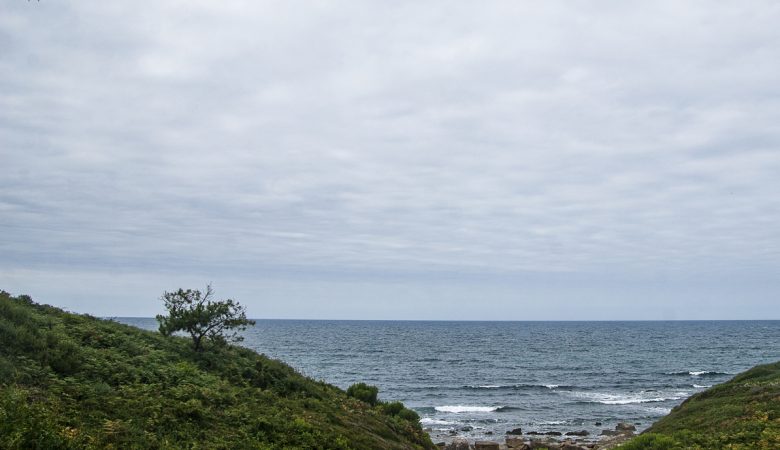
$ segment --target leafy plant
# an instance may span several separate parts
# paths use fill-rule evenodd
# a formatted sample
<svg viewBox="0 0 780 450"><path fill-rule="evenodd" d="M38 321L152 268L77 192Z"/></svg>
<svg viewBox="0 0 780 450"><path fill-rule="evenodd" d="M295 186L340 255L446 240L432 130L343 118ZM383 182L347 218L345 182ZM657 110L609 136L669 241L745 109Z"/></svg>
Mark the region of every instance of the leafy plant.
<svg viewBox="0 0 780 450"><path fill-rule="evenodd" d="M377 404L378 398L378 388L361 382L361 383L354 384L349 387L346 392L348 396L355 398L369 404L373 406Z"/></svg>

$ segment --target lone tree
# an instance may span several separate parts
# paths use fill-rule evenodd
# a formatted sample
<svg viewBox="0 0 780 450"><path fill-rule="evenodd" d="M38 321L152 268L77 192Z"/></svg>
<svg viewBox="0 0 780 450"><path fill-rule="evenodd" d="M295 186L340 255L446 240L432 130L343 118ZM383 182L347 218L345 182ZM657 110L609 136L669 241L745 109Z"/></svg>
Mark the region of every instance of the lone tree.
<svg viewBox="0 0 780 450"><path fill-rule="evenodd" d="M194 350L199 352L203 350L204 341L208 340L218 344L224 344L228 342L240 342L244 338L237 333L246 329L249 324L254 326L255 322L246 318L245 309L232 299L213 301L213 290L209 284L204 295L200 290L180 289L174 292L165 292L161 298L168 312L167 316L157 315L156 318L160 325L159 330L164 336L169 336L178 331L184 331L191 336Z"/></svg>

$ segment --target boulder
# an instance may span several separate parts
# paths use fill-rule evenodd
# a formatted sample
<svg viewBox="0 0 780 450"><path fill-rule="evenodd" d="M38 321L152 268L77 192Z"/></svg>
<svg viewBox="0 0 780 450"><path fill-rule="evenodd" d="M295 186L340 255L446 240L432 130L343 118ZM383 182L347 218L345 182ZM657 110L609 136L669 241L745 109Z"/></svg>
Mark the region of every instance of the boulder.
<svg viewBox="0 0 780 450"><path fill-rule="evenodd" d="M523 434L521 428L516 428L506 432L506 434L511 435L521 435Z"/></svg>
<svg viewBox="0 0 780 450"><path fill-rule="evenodd" d="M476 441L474 445L474 449L477 450L499 450L500 448L499 443L490 441Z"/></svg>
<svg viewBox="0 0 780 450"><path fill-rule="evenodd" d="M526 433L528 435L536 436L538 435L542 435L543 433L535 431L531 431Z"/></svg>
<svg viewBox="0 0 780 450"><path fill-rule="evenodd" d="M593 425L598 426L602 426L602 422L595 422L595 424Z"/></svg>
<svg viewBox="0 0 780 450"><path fill-rule="evenodd" d="M632 424L626 423L621 422L616 425L615 430L618 431L624 432L625 431L632 431L630 432L636 431L636 427Z"/></svg>
<svg viewBox="0 0 780 450"><path fill-rule="evenodd" d="M621 431L615 431L606 429L601 431L600 436L615 436L623 433L619 432Z"/></svg>
<svg viewBox="0 0 780 450"><path fill-rule="evenodd" d="M568 442L566 442L561 444L560 450L586 450L589 448L580 445L576 443Z"/></svg>
<svg viewBox="0 0 780 450"><path fill-rule="evenodd" d="M544 439L542 440L532 440L530 443L530 449L539 449L558 450L562 447L557 441L548 439Z"/></svg>
<svg viewBox="0 0 780 450"><path fill-rule="evenodd" d="M565 433L566 436L578 436L582 437L590 435L589 434L589 432L585 430L580 430L582 431L573 431Z"/></svg>
<svg viewBox="0 0 780 450"><path fill-rule="evenodd" d="M516 437L506 437L506 446L511 449L530 449L530 446L527 445L522 438Z"/></svg>
<svg viewBox="0 0 780 450"><path fill-rule="evenodd" d="M470 450L469 440L461 437L455 437L445 448L445 450Z"/></svg>
<svg viewBox="0 0 780 450"><path fill-rule="evenodd" d="M561 432L555 431L550 431L543 433L544 435L551 436L561 436L562 434Z"/></svg>
<svg viewBox="0 0 780 450"><path fill-rule="evenodd" d="M441 449L444 449L446 446L446 442L439 442L435 444L435 446Z"/></svg>
<svg viewBox="0 0 780 450"><path fill-rule="evenodd" d="M467 432L474 430L472 426L465 426L461 428L460 427L460 431Z"/></svg>

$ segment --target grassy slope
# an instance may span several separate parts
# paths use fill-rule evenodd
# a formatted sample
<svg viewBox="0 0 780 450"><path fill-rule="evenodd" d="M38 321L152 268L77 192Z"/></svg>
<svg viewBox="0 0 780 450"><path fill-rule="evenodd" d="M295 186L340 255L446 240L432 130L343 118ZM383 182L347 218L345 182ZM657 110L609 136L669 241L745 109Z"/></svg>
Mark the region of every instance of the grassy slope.
<svg viewBox="0 0 780 450"><path fill-rule="evenodd" d="M621 448L630 449L663 449L694 448L764 449L780 449L780 362L772 364L757 366L737 376L728 382L716 386L693 396L656 423L642 435Z"/></svg>
<svg viewBox="0 0 780 450"><path fill-rule="evenodd" d="M15 298L0 291L0 448L190 448L194 449L289 448L352 448L357 449L434 448L412 413L378 406L374 407L346 396L341 389L301 376L285 364L240 347L212 348L201 354L191 351L188 339L170 338L117 323L65 312L49 306L35 304L26 297Z"/></svg>

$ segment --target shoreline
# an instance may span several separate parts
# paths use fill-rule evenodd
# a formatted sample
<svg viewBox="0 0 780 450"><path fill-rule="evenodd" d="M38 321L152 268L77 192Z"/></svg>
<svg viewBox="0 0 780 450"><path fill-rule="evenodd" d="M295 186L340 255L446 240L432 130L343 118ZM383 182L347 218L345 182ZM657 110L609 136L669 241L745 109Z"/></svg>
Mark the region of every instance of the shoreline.
<svg viewBox="0 0 780 450"><path fill-rule="evenodd" d="M504 436L488 434L483 437L472 437L449 433L445 434L433 434L431 429L425 429L437 447L446 450L528 450L538 448L545 448L549 450L602 450L611 449L637 436L637 429L635 424L623 422L618 422L614 429L602 429L600 434L594 435L584 430L565 432L550 431L546 432L534 431L524 431L519 428L508 430Z"/></svg>

